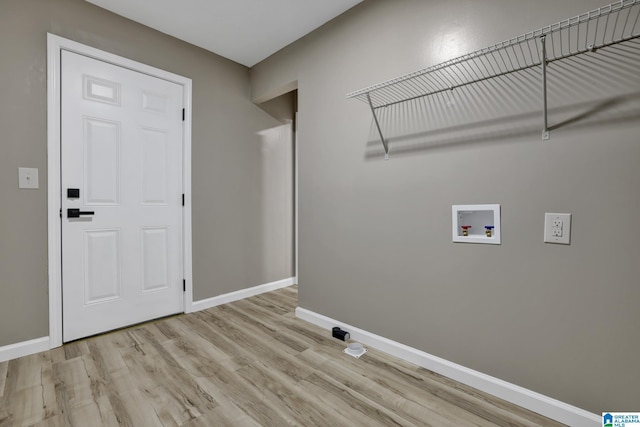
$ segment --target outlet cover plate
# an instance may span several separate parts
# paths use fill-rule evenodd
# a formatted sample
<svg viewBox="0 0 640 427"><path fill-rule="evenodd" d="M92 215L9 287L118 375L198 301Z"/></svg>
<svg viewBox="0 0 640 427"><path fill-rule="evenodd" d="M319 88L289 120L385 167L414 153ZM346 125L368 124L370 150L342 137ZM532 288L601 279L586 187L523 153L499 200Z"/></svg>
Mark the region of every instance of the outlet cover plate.
<svg viewBox="0 0 640 427"><path fill-rule="evenodd" d="M565 213L545 213L544 236L544 242L549 243L570 245L571 225L571 214Z"/></svg>
<svg viewBox="0 0 640 427"><path fill-rule="evenodd" d="M39 187L38 172L38 168L29 168L20 167L18 170L18 187L21 189L38 189Z"/></svg>

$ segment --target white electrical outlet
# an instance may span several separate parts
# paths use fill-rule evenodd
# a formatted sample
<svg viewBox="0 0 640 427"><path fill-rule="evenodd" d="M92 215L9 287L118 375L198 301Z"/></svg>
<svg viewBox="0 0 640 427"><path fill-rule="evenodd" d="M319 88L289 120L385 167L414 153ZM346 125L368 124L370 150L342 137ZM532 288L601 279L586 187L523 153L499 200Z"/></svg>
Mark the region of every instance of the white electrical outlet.
<svg viewBox="0 0 640 427"><path fill-rule="evenodd" d="M571 214L561 213L545 213L544 238L544 242L560 244L570 244Z"/></svg>

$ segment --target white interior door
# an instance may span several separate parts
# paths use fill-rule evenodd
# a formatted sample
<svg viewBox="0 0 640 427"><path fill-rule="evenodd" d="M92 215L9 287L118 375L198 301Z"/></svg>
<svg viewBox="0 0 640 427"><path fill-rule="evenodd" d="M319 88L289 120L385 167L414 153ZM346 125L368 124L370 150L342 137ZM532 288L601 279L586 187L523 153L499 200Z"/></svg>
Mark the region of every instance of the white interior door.
<svg viewBox="0 0 640 427"><path fill-rule="evenodd" d="M148 320L184 311L183 292L182 233L182 202L183 86L101 61L63 50L61 56L61 178L63 341L68 341Z"/></svg>

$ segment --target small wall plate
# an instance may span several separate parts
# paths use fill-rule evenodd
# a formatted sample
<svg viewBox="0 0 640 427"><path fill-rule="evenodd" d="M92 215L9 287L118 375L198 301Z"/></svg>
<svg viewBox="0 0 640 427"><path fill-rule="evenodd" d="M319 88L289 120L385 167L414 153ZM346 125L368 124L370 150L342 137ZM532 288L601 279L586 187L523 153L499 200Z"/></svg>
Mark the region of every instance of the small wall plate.
<svg viewBox="0 0 640 427"><path fill-rule="evenodd" d="M20 167L18 170L18 188L23 189L39 189L38 168L29 168Z"/></svg>
<svg viewBox="0 0 640 427"><path fill-rule="evenodd" d="M562 244L569 245L570 243L571 227L571 214L565 213L545 213L544 236L544 242L547 243Z"/></svg>

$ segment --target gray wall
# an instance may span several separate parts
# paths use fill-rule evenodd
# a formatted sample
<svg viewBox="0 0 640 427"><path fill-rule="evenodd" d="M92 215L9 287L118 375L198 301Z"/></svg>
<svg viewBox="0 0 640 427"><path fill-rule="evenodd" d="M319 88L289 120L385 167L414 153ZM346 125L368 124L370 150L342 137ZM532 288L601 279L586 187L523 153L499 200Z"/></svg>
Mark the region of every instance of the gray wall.
<svg viewBox="0 0 640 427"><path fill-rule="evenodd" d="M298 81L300 226L299 294L300 306L596 413L611 408L638 408L640 372L637 366L640 289L637 268L640 250L632 225L640 212L640 156L637 64L616 67L627 81L618 88L604 73L588 74L589 67L570 60L571 66L552 66L551 124L558 125L548 142L541 142L540 100L536 87L514 80L482 85L479 91L465 90L458 103L478 105L462 114L477 124L468 128L448 115L445 102L414 104L384 113L383 126L391 133L391 161L382 161L368 105L344 97L348 92L426 67L600 6L600 1L569 0L397 1L369 0L252 68L252 96L256 100ZM451 243L451 204L499 203L502 207L502 246ZM570 212L574 214L571 246L543 244L544 212ZM415 123L404 124L408 113L412 122L431 122L440 132L414 132ZM512 95L493 103L489 94L506 90Z"/></svg>
<svg viewBox="0 0 640 427"><path fill-rule="evenodd" d="M282 191L280 182L291 178L290 170L271 168L291 151L287 143L270 144L266 153L260 132L280 126L280 122L253 104L249 98L249 70L245 67L118 16L80 0L1 0L0 5L0 144L2 151L0 158L0 237L0 346L48 335L47 253L46 84L46 32L51 33L191 78L193 82L193 127L192 152L194 300L198 300L293 276L291 262L282 261L291 255L291 218L272 214L283 200L291 200L291 192ZM17 190L17 167L38 167L40 174L40 190ZM272 212L265 221L264 211Z"/></svg>

